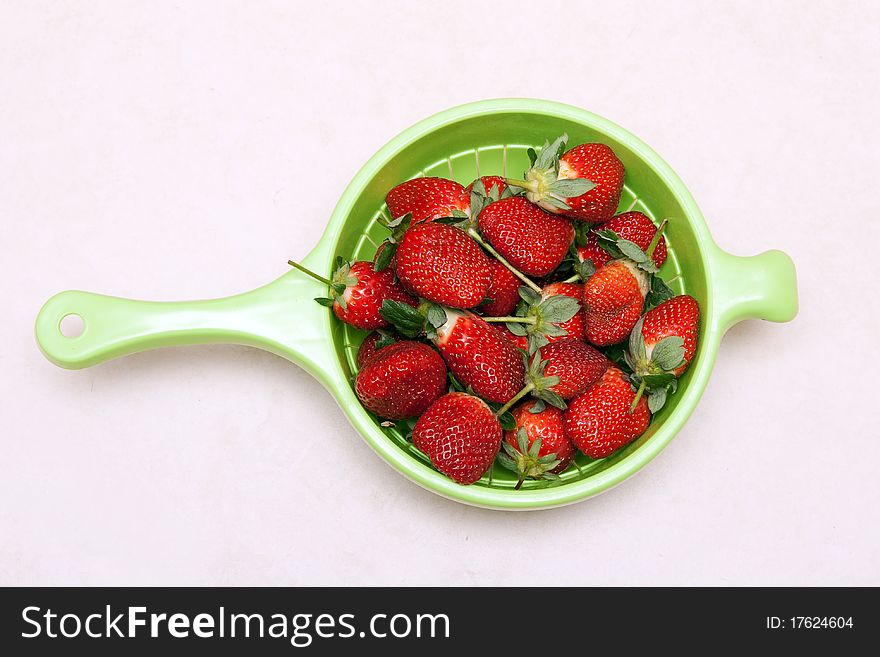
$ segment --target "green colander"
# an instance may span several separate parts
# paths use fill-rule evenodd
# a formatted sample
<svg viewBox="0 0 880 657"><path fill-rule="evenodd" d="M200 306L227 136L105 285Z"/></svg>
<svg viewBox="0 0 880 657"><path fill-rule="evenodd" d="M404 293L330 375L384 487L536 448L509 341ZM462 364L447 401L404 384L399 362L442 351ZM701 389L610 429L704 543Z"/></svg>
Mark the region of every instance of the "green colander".
<svg viewBox="0 0 880 657"><path fill-rule="evenodd" d="M451 176L465 185L479 175L510 173L517 177L528 165L527 149L566 132L572 145L596 140L611 146L627 168L621 208L634 207L655 219L669 218L666 235L671 251L660 273L677 293L686 292L698 299L703 313L699 349L679 388L640 439L606 459L592 460L582 455L556 482L528 482L516 492L514 476L500 468L471 486L460 486L434 470L396 427L384 427L359 404L351 385L357 347L365 334L342 324L313 298L326 295L326 287L293 269L260 289L227 298L192 302L151 302L122 299L78 291L65 291L49 299L36 319L36 339L47 359L64 368L84 368L116 357L158 347L207 343L231 343L259 347L284 357L304 368L328 389L359 433L384 460L415 483L450 499L482 507L511 510L548 508L575 502L603 492L638 471L669 443L694 409L706 385L724 332L735 323L751 317L785 323L797 315L796 273L791 258L777 250L746 258L727 254L714 243L698 207L679 178L652 149L621 127L582 109L544 100L506 99L477 102L456 107L419 122L389 142L365 164L343 193L317 246L303 261L304 266L329 277L335 255L369 260L387 232L378 222L387 190L406 179L422 175ZM78 337L64 337L60 322L69 315L81 316L85 328Z"/></svg>

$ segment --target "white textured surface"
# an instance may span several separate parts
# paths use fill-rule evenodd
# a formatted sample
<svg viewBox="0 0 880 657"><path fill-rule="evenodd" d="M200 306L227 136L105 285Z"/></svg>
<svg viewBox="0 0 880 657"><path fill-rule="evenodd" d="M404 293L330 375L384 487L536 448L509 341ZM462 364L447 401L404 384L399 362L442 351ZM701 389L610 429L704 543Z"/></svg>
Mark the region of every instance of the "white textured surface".
<svg viewBox="0 0 880 657"><path fill-rule="evenodd" d="M469 2L417 3L250 3L6 2L0 9L0 291L5 313L0 328L0 584L520 584L557 581L563 584L880 584L878 541L878 312L875 249L880 244L878 3L657 3L543 3L550 15L528 24L538 4L509 1L502 10ZM799 267L802 314L790 325L743 323L728 333L701 406L671 446L641 474L597 499L559 510L519 515L476 510L445 501L408 483L372 454L321 387L296 367L265 353L233 346L174 349L138 355L81 372L65 372L44 361L32 341L32 321L43 301L59 289L76 288L153 299L204 298L249 289L273 278L314 244L337 198L360 165L393 134L440 109L483 97L544 96L589 108L626 126L657 149L689 185L721 246L743 255L779 246L791 253ZM513 570L517 559L539 566Z"/></svg>

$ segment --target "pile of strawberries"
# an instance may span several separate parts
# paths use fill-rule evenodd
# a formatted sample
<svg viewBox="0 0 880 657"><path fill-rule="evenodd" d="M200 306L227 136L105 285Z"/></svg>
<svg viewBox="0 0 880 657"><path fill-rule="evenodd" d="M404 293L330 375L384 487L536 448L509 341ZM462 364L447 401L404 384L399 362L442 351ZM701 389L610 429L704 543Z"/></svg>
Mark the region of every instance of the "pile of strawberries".
<svg viewBox="0 0 880 657"><path fill-rule="evenodd" d="M690 295L675 296L657 273L668 255L663 222L658 228L646 214L630 211L615 215L624 183L625 168L609 146L590 142L567 150L565 134L539 151L529 150L532 166L520 180L484 175L466 188L451 180L426 176L399 184L386 195L389 236L378 248L373 261L346 262L340 258L331 280L315 276L329 285L330 297L318 299L342 321L369 332L357 355L356 393L365 408L383 420L384 427L400 421L410 430L412 441L440 471L462 485L478 481L496 462L517 474L517 490L526 479L554 480L572 464L577 449L594 460L606 457L643 434L696 353L700 308Z"/></svg>

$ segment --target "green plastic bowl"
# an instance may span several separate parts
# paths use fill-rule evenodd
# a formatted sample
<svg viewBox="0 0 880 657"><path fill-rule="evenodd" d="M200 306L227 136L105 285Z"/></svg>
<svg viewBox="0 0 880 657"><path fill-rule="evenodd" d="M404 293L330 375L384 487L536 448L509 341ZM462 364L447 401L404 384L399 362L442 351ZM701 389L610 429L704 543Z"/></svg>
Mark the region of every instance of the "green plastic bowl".
<svg viewBox="0 0 880 657"><path fill-rule="evenodd" d="M359 403L350 384L356 350L364 334L344 325L312 299L327 294L322 285L293 270L268 285L248 293L217 300L163 303L128 300L78 291L61 292L46 303L36 319L36 340L47 358L63 368L84 368L115 357L158 347L202 343L232 343L264 348L305 368L329 390L360 434L383 459L413 482L452 500L494 509L541 509L572 503L606 491L640 469L668 444L694 409L706 385L724 332L742 319L757 318L778 322L790 321L797 313L796 273L790 257L777 250L746 258L729 255L717 247L693 198L678 177L652 149L621 127L582 109L548 101L504 98L457 106L420 122L390 141L365 164L346 189L333 212L324 235L302 264L329 276L335 255L369 260L375 251L367 236L378 243L387 233L377 222L387 190L402 181L421 175L451 175L465 185L479 174L521 174L528 164L526 150L567 131L572 145L596 140L611 146L627 168L621 209L632 205L656 219L670 218L666 233L671 253L660 274L679 292L688 292L699 301L703 315L699 349L679 388L642 437L605 460L590 460L582 454L557 483L527 482L522 490L515 492L513 476L499 468L472 486L460 486L434 470L426 459L393 428L384 428ZM70 314L82 317L85 330L76 338L62 336L61 320Z"/></svg>

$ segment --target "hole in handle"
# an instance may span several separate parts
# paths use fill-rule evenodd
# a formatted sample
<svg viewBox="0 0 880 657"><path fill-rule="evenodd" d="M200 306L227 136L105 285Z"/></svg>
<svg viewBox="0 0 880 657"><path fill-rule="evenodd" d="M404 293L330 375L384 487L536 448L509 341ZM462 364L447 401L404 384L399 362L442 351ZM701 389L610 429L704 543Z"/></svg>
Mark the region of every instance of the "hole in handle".
<svg viewBox="0 0 880 657"><path fill-rule="evenodd" d="M77 314L73 313L65 316L60 320L59 327L60 333L66 338L72 339L81 336L85 328L85 323L82 317Z"/></svg>

